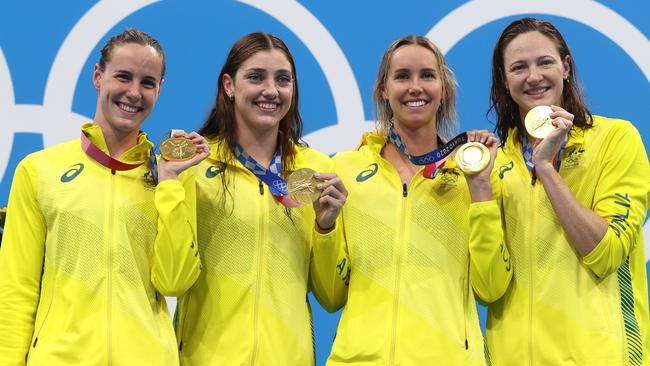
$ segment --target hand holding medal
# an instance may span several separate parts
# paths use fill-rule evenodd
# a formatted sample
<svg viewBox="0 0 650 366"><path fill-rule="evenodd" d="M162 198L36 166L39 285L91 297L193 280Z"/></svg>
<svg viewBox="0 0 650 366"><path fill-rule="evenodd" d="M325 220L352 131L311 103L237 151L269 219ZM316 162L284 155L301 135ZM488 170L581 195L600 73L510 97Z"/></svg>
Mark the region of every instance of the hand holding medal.
<svg viewBox="0 0 650 366"><path fill-rule="evenodd" d="M294 195L300 195L309 196L313 204L315 212L317 228L322 234L330 231L334 228L336 220L340 211L347 199L348 193L341 180L335 173L322 173L314 172L310 169L300 169L295 172L289 177L289 181L293 181L292 176L297 173L297 189ZM315 191L317 195L310 191L310 187L316 181Z"/></svg>
<svg viewBox="0 0 650 366"><path fill-rule="evenodd" d="M167 179L174 179L183 171L192 166L197 164L208 156L210 151L209 145L205 138L195 132L192 132L188 134L181 130L173 130L162 137L169 137L160 143L160 149L161 157L158 168L158 179L161 181Z"/></svg>
<svg viewBox="0 0 650 366"><path fill-rule="evenodd" d="M478 174L482 172L488 172L485 174L488 178L491 167L496 156L496 149L498 146L498 141L493 134L485 130L472 130L467 132L468 142L460 147L456 152L455 159L459 168L464 172L466 176Z"/></svg>
<svg viewBox="0 0 650 366"><path fill-rule="evenodd" d="M290 197L295 201L302 206L320 199L321 192L318 186L320 181L316 178L316 172L308 168L303 168L295 171L290 174L287 180L287 190Z"/></svg>
<svg viewBox="0 0 650 366"><path fill-rule="evenodd" d="M529 135L537 140L531 141L533 150L532 153L532 164L535 166L550 163L559 169L558 163L561 159L556 159L557 155L561 158L567 138L567 135L573 124L573 115L562 108L557 106L538 106L531 109L527 114L525 118L525 125Z"/></svg>
<svg viewBox="0 0 650 366"><path fill-rule="evenodd" d="M188 160L195 156L197 151L196 147L189 138L184 137L185 133L181 130L173 130L170 132L165 134L161 139L161 143L159 144L161 157L169 161L183 161Z"/></svg>

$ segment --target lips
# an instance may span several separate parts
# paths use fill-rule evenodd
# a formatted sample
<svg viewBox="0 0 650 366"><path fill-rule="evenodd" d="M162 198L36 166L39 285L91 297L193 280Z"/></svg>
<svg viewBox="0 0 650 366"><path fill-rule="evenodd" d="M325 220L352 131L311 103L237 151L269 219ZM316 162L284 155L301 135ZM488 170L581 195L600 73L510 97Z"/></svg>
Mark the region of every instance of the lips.
<svg viewBox="0 0 650 366"><path fill-rule="evenodd" d="M280 105L279 103L269 102L256 102L255 104L263 111L268 112L272 112L278 110Z"/></svg>
<svg viewBox="0 0 650 366"><path fill-rule="evenodd" d="M419 99L415 100L410 100L402 103L408 107L415 108L423 106L429 103L428 101L422 99Z"/></svg>
<svg viewBox="0 0 650 366"><path fill-rule="evenodd" d="M543 96L549 89L550 91L550 87L544 86L546 87L537 87L528 89L524 91L525 94L531 96L535 97L538 96Z"/></svg>
<svg viewBox="0 0 650 366"><path fill-rule="evenodd" d="M117 101L115 103L119 109L127 113L129 113L133 114L142 111L142 108L140 107L125 103Z"/></svg>

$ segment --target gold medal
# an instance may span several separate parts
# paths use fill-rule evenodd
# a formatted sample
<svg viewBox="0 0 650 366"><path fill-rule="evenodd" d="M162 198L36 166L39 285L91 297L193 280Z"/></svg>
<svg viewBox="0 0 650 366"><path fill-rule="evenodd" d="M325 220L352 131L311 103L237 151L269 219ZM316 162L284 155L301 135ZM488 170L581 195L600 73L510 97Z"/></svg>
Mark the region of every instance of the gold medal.
<svg viewBox="0 0 650 366"><path fill-rule="evenodd" d="M465 174L470 175L475 174L483 170L488 166L490 159L490 152L486 146L478 142L469 142L459 147L459 148L455 155L455 160L458 166Z"/></svg>
<svg viewBox="0 0 650 366"><path fill-rule="evenodd" d="M290 197L295 201L301 205L304 205L316 201L320 196L321 192L317 187L318 181L314 175L314 171L308 168L303 168L295 171L290 174L287 180L287 190Z"/></svg>
<svg viewBox="0 0 650 366"><path fill-rule="evenodd" d="M539 139L543 139L551 132L557 128L552 123L552 119L549 117L553 110L548 106L536 106L529 111L525 117L525 128L532 137Z"/></svg>
<svg viewBox="0 0 650 366"><path fill-rule="evenodd" d="M184 161L190 159L196 155L196 146L189 139L182 137L170 137L160 143L160 149L161 155L165 160L172 161ZM169 135L173 136L174 130ZM167 134L163 136L163 138L168 135Z"/></svg>

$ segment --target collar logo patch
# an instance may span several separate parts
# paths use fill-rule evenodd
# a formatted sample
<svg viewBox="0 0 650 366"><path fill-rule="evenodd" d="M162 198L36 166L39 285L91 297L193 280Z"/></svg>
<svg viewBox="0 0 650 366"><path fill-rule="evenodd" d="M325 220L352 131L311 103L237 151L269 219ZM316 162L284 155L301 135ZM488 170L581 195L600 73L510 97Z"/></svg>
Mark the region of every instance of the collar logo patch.
<svg viewBox="0 0 650 366"><path fill-rule="evenodd" d="M443 170L440 173L440 178L443 185L450 187L456 186L458 184L458 180L460 176L460 174L456 169L452 168L441 169Z"/></svg>
<svg viewBox="0 0 650 366"><path fill-rule="evenodd" d="M149 170L148 170L143 174L144 187L151 190L155 189L156 184L155 183L154 181L152 172Z"/></svg>
<svg viewBox="0 0 650 366"><path fill-rule="evenodd" d="M65 172L63 174L60 179L61 182L66 183L71 181L77 177L83 170L84 168L84 164L82 163L78 163L69 167L69 169Z"/></svg>
<svg viewBox="0 0 650 366"><path fill-rule="evenodd" d="M504 178L505 173L513 169L514 165L513 161L510 161L510 162L506 164L500 165L498 170L499 174L499 178L502 179Z"/></svg>
<svg viewBox="0 0 650 366"><path fill-rule="evenodd" d="M369 179L375 175L377 173L378 169L378 165L377 163L373 163L369 165L362 171L357 175L356 180L358 182L363 182Z"/></svg>
<svg viewBox="0 0 650 366"><path fill-rule="evenodd" d="M206 177L211 179L215 177L221 173L225 170L225 164L220 164L216 166L212 165L207 168L205 174Z"/></svg>
<svg viewBox="0 0 650 366"><path fill-rule="evenodd" d="M570 152L564 166L567 168L573 168L578 166L580 162L582 156L585 151L583 148L576 148Z"/></svg>

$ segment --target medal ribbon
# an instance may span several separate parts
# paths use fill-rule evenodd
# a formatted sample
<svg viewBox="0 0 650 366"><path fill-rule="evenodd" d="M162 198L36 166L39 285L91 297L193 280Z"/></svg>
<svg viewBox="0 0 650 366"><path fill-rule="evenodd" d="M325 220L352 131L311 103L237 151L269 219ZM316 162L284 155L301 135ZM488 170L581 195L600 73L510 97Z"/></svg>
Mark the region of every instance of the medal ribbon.
<svg viewBox="0 0 650 366"><path fill-rule="evenodd" d="M536 181L536 176L534 164L532 160L533 148L531 143L527 136L528 135L523 134L520 139L522 147L521 148L522 153L526 166L533 176L533 181ZM559 172L561 164L561 160L568 140L568 135L564 140L558 152L553 159L553 163L556 171Z"/></svg>
<svg viewBox="0 0 650 366"><path fill-rule="evenodd" d="M433 179L437 173L444 165L447 160L455 149L468 141L467 133L465 132L459 134L439 148L425 154L417 156L413 156L409 154L404 143L402 141L400 137L393 127L391 126L388 137L390 141L398 147L400 151L406 155L413 164L418 165L425 165L423 176L429 179Z"/></svg>
<svg viewBox="0 0 650 366"><path fill-rule="evenodd" d="M269 169L267 169L262 166L252 157L246 153L241 145L237 144L234 151L238 160L261 181L267 185L271 193L276 200L286 207L291 208L296 208L301 206L288 196L287 183L280 175L282 165L281 154L281 149L277 150L270 164Z"/></svg>
<svg viewBox="0 0 650 366"><path fill-rule="evenodd" d="M104 152L94 144L90 140L82 131L81 140L82 150L95 161L112 170L119 171L126 171L134 169L144 164L144 162L133 164L125 163L113 158ZM154 149L152 148L150 152L149 160L151 172L154 184L158 184L157 173L157 166Z"/></svg>

